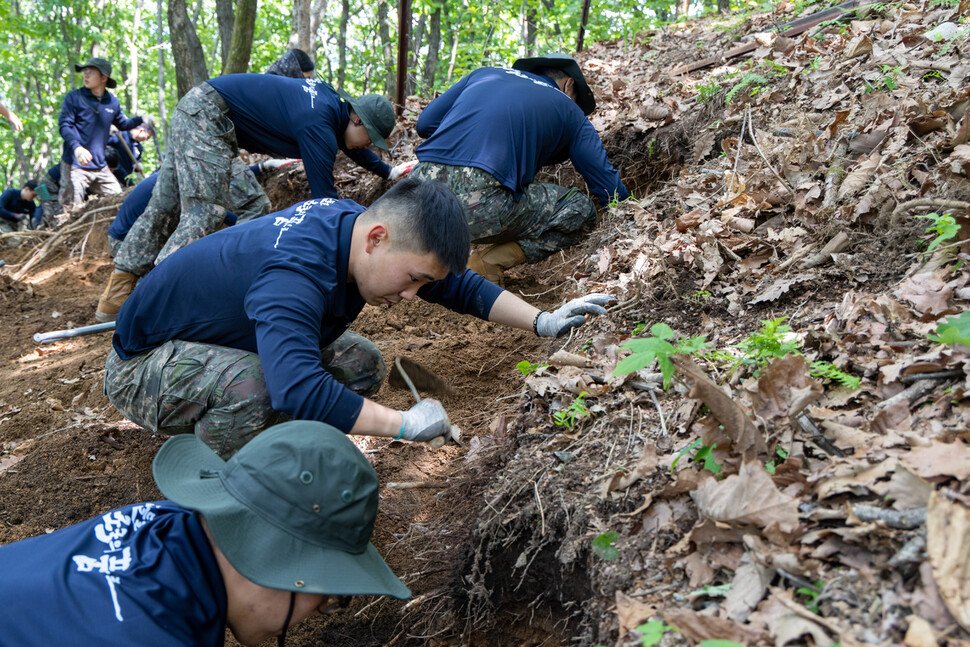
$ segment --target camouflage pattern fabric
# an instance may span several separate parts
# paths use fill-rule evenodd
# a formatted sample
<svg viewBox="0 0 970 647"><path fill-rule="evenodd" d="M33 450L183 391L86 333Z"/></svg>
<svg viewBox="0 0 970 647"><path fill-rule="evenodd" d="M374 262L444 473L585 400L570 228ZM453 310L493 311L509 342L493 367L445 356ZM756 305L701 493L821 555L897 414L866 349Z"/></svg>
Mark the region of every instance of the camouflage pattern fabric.
<svg viewBox="0 0 970 647"><path fill-rule="evenodd" d="M222 226L229 201L233 159L238 151L234 126L227 116L228 108L216 91L205 83L189 91L177 105L171 123L170 146L159 173L155 188L145 212L135 221L115 259L116 269L143 276L168 255L193 241L217 230ZM237 186L240 190L264 195L254 177ZM245 201L258 200L258 195Z"/></svg>
<svg viewBox="0 0 970 647"><path fill-rule="evenodd" d="M47 190L52 199L46 200L39 200L43 210L43 223L45 227L53 227L55 223L55 217L62 213L62 207L58 198L60 186L49 174L45 174L40 182Z"/></svg>
<svg viewBox="0 0 970 647"><path fill-rule="evenodd" d="M221 457L227 459L261 431L286 419L286 415L273 410L258 355L247 351L216 345L172 340L151 351L124 361L112 350L107 358L104 388L109 400L128 419L151 431L162 434L194 433ZM349 388L366 397L374 395L386 377L387 369L379 350L373 342L355 333L347 332L322 350L324 369Z"/></svg>
<svg viewBox="0 0 970 647"><path fill-rule="evenodd" d="M76 206L84 202L89 192L94 195L113 195L121 193L122 189L120 183L107 166L96 170L80 168L62 162L61 168L62 174L62 179L59 189L59 199L62 205Z"/></svg>
<svg viewBox="0 0 970 647"><path fill-rule="evenodd" d="M227 209L237 215L239 224L268 214L271 210L271 204L252 170L240 158L236 157L231 162L230 174L229 195Z"/></svg>
<svg viewBox="0 0 970 647"><path fill-rule="evenodd" d="M112 258L113 258L117 255L118 251L123 243L123 241L108 235L107 237L109 248L109 252Z"/></svg>
<svg viewBox="0 0 970 647"><path fill-rule="evenodd" d="M473 242L479 244L494 244L514 241L521 247L529 263L535 263L560 250L579 242L596 225L596 209L591 200L576 188L566 188L551 184L534 182L527 185L521 199L515 203L512 191L503 186L490 174L478 168L421 162L411 171L410 176L442 182L451 188L463 206Z"/></svg>

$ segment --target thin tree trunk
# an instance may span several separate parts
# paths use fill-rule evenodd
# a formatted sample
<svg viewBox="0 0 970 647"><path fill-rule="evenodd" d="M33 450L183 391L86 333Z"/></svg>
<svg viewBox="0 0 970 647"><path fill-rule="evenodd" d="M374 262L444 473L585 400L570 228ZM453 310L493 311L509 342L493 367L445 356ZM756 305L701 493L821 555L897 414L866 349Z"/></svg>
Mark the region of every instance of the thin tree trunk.
<svg viewBox="0 0 970 647"><path fill-rule="evenodd" d="M222 74L245 73L248 69L254 36L257 5L257 0L237 0L235 17L230 49Z"/></svg>
<svg viewBox="0 0 970 647"><path fill-rule="evenodd" d="M726 13L730 11L730 0L717 0L717 13L721 14Z"/></svg>
<svg viewBox="0 0 970 647"><path fill-rule="evenodd" d="M337 82L337 89L343 90L346 76L346 61L347 45L346 38L350 9L350 5L349 0L341 0L341 13L338 34L338 59Z"/></svg>
<svg viewBox="0 0 970 647"><path fill-rule="evenodd" d="M165 37L163 31L163 0L156 0L157 20L157 24L158 82L158 123L163 132L163 142L167 143L168 137L168 125L165 106L165 61L163 45L165 41ZM162 151L156 151L161 160Z"/></svg>
<svg viewBox="0 0 970 647"><path fill-rule="evenodd" d="M311 0L293 0L292 16L291 23L291 33L288 42L288 48L298 48L306 52L312 56L310 38L311 22L310 18L311 14Z"/></svg>
<svg viewBox="0 0 970 647"><path fill-rule="evenodd" d="M377 9L378 31L383 62L385 66L384 69L383 93L387 96L393 96L395 85L395 70L391 63L394 59L394 53L393 44L391 41L389 23L389 9L387 0L379 0Z"/></svg>
<svg viewBox="0 0 970 647"><path fill-rule="evenodd" d="M310 19L310 41L309 45L310 49L306 51L316 63L317 60L316 52L319 46L319 28L323 18L326 15L328 7L328 0L313 0Z"/></svg>
<svg viewBox="0 0 970 647"><path fill-rule="evenodd" d="M456 61L459 39L456 34L461 27L462 22L464 18L467 7L467 0L462 0L461 4L461 8L455 21L451 23L452 27L448 30L451 41L451 51L447 76L446 81L446 85L450 85L453 75Z"/></svg>
<svg viewBox="0 0 970 647"><path fill-rule="evenodd" d="M185 0L169 0L168 15L168 20L170 31L170 39L175 66L178 98L182 97L192 88L209 78L205 63L204 53L194 27L189 18Z"/></svg>
<svg viewBox="0 0 970 647"><path fill-rule="evenodd" d="M439 59L439 52L441 40L441 7L439 6L431 16L428 28L428 52L424 62L423 79L423 93L430 92L434 85Z"/></svg>
<svg viewBox="0 0 970 647"><path fill-rule="evenodd" d="M232 4L232 0L215 0L215 3L221 54L221 68L225 68L228 59L234 26L235 17Z"/></svg>
<svg viewBox="0 0 970 647"><path fill-rule="evenodd" d="M136 0L133 15L131 32L126 37L129 54L129 64L130 68L126 84L126 89L130 90L131 102L129 114L139 114L139 104L138 87L139 75L138 56L139 52L134 35L140 32L141 26L141 16L144 5L144 0Z"/></svg>
<svg viewBox="0 0 970 647"><path fill-rule="evenodd" d="M425 28L428 17L424 14L420 14L414 30L414 36L409 45L408 67L409 73L407 79L407 96L414 94L418 76L417 69L417 63L423 42Z"/></svg>
<svg viewBox="0 0 970 647"><path fill-rule="evenodd" d="M523 0L524 25L523 26L523 57L531 57L536 51L537 27L537 5L529 0Z"/></svg>

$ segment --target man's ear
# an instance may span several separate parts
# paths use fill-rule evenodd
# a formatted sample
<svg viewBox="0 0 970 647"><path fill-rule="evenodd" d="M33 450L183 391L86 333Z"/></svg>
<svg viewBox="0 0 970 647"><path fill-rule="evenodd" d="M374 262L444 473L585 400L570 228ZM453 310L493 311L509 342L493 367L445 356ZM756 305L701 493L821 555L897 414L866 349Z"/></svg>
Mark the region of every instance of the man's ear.
<svg viewBox="0 0 970 647"><path fill-rule="evenodd" d="M387 244L388 238L388 231L385 225L380 223L377 223L370 226L366 233L366 238L365 249L367 253L371 253L375 247L382 243Z"/></svg>

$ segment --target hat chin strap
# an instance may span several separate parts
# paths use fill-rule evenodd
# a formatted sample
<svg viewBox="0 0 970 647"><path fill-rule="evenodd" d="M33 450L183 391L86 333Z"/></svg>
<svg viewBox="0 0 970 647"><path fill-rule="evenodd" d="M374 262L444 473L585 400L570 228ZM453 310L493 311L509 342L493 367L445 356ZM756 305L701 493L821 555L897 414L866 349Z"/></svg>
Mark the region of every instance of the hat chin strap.
<svg viewBox="0 0 970 647"><path fill-rule="evenodd" d="M287 615L284 623L282 632L277 636L278 640L278 647L283 647L285 643L285 640L288 627L293 614L295 603L295 598L296 592L292 590Z"/></svg>

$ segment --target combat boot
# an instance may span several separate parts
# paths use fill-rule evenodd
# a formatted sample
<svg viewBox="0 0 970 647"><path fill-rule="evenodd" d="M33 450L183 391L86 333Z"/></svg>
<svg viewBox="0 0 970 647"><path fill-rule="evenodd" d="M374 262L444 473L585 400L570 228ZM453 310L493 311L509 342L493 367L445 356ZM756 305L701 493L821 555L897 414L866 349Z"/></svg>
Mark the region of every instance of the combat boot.
<svg viewBox="0 0 970 647"><path fill-rule="evenodd" d="M469 259L468 268L478 273L496 285L502 285L504 280L504 271L527 261L525 254L519 245L513 241L489 247L480 254L472 254Z"/></svg>
<svg viewBox="0 0 970 647"><path fill-rule="evenodd" d="M120 308L132 292L139 278L135 274L124 272L113 272L110 276L108 284L98 303L95 317L98 322L107 322L114 321Z"/></svg>

